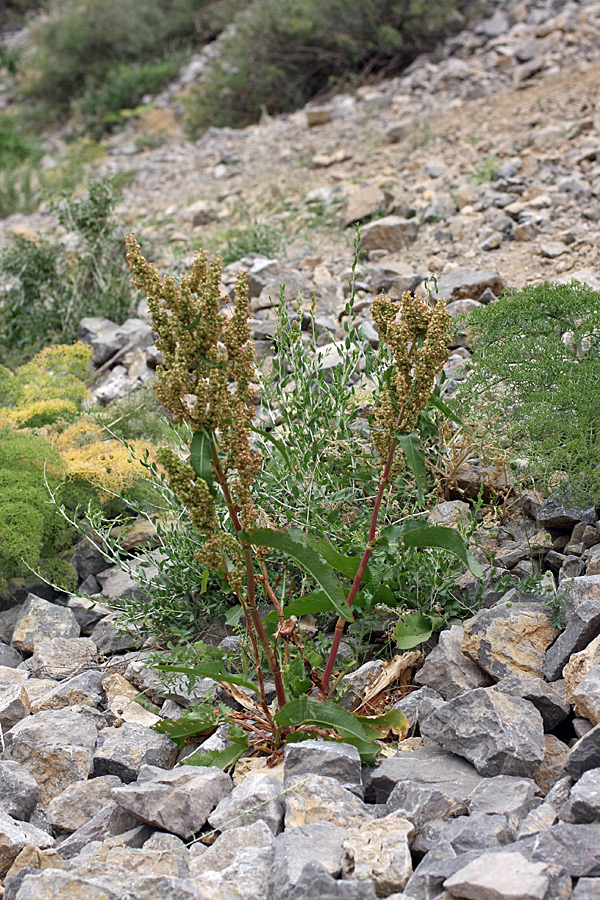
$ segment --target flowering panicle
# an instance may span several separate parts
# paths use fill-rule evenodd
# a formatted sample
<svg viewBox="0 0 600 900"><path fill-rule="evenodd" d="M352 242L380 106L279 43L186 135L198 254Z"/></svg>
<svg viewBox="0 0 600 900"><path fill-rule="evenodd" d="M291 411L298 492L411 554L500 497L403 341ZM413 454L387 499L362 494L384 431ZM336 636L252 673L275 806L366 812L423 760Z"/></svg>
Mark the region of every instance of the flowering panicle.
<svg viewBox="0 0 600 900"><path fill-rule="evenodd" d="M252 385L255 371L253 339L247 312L247 276L241 272L236 282L234 310L229 318L220 313L221 260L217 258L210 260L204 251L198 252L188 272L177 282L171 275L162 279L156 268L144 259L134 236L127 237L128 258L133 284L146 293L163 365L158 367L156 393L163 406L174 416L188 424L192 432L206 435L211 451L209 464L217 482L228 485L236 513L245 528L255 524L256 514L251 495L251 487L260 463L260 456L250 447L250 429L254 408ZM218 527L212 488L191 464L183 463L172 451L162 450L159 458L169 475L171 485L188 507L195 526L206 539L201 560L214 568L222 567L224 557L228 559L228 568L234 573L239 569L239 545ZM233 573L229 579L232 584L237 578Z"/></svg>
<svg viewBox="0 0 600 900"><path fill-rule="evenodd" d="M373 302L371 310L380 338L390 347L395 363L380 394L380 401L375 413L377 428L373 434L373 439L381 460L385 462L392 441L397 431L408 434L415 430L419 414L427 405L433 388L435 377L442 369L448 358L447 339L450 316L446 309L445 300L440 299L435 306L430 306L426 300L414 297L408 291L402 295L400 307L384 294L380 294ZM397 475L403 459L397 455L391 477ZM402 412L399 426L398 421Z"/></svg>

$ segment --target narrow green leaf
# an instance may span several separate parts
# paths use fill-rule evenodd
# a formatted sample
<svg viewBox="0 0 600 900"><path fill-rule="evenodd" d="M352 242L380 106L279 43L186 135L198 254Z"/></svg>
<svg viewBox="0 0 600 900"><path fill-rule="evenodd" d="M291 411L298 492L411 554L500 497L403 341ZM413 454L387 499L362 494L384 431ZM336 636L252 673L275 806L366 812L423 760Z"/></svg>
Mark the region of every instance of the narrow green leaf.
<svg viewBox="0 0 600 900"><path fill-rule="evenodd" d="M440 626L443 620L440 616L427 616L415 611L405 616L397 625L394 630L393 634L399 649L408 650L429 639L435 629Z"/></svg>
<svg viewBox="0 0 600 900"><path fill-rule="evenodd" d="M360 557L352 557L343 555L339 552L324 538L313 535L309 535L305 537L311 545L332 568L349 578L354 578L360 564Z"/></svg>
<svg viewBox="0 0 600 900"><path fill-rule="evenodd" d="M274 437L270 432L252 425L250 425L250 429L272 443L277 448L289 469L293 468L291 464L287 448L284 441Z"/></svg>
<svg viewBox="0 0 600 900"><path fill-rule="evenodd" d="M211 447L212 443L212 435L205 429L194 433L190 448L190 464L197 476L205 481L211 493L215 495L215 489L213 477L213 471Z"/></svg>
<svg viewBox="0 0 600 900"><path fill-rule="evenodd" d="M414 432L410 434L400 433L396 433L396 440L403 452L407 464L416 482L418 494L418 501L420 506L424 506L426 485L426 470L425 455L420 445L420 439L418 433Z"/></svg>
<svg viewBox="0 0 600 900"><path fill-rule="evenodd" d="M446 417L460 426L464 426L465 423L460 418L452 409L451 407L442 400L438 394L434 393L430 398L429 403L443 413Z"/></svg>
<svg viewBox="0 0 600 900"><path fill-rule="evenodd" d="M474 576L479 578L483 577L483 571L477 561L472 555L460 534L453 529L443 526L428 526L405 531L402 537L405 545L420 548L432 548L445 550L459 558L469 569Z"/></svg>
<svg viewBox="0 0 600 900"><path fill-rule="evenodd" d="M257 529L250 532L240 532L241 539L247 541L255 546L260 546L278 550L288 555L307 570L319 585L329 599L333 607L341 617L348 621L353 621L353 615L346 601L346 596L333 571L326 561L315 550L303 534L297 531L288 532L271 529Z"/></svg>
<svg viewBox="0 0 600 900"><path fill-rule="evenodd" d="M161 671L170 672L178 672L187 675L192 675L203 678L210 678L217 681L238 685L254 692L258 693L258 687L249 680L241 676L228 672L220 662L211 662L192 667L184 666L161 665L154 667Z"/></svg>

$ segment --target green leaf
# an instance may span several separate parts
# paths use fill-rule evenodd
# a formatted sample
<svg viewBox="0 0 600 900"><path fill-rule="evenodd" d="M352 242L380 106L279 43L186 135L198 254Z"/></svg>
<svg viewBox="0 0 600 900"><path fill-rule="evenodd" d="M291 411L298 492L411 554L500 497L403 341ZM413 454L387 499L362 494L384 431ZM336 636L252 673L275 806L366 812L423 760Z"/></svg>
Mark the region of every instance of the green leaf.
<svg viewBox="0 0 600 900"><path fill-rule="evenodd" d="M163 719L152 727L156 732L168 735L171 739L180 749L190 740L201 734L210 734L216 730L220 723L210 710L205 713L194 711L185 713L179 720Z"/></svg>
<svg viewBox="0 0 600 900"><path fill-rule="evenodd" d="M244 740L236 740L231 745L220 751L214 750L209 750L202 752L198 752L185 759L182 764L208 767L214 766L224 771L233 768L240 758L249 749L249 742L247 738Z"/></svg>
<svg viewBox="0 0 600 900"><path fill-rule="evenodd" d="M324 590L318 590L310 593L291 602L285 606L285 614L288 618L292 615L301 616L319 613L334 610L332 602Z"/></svg>
<svg viewBox="0 0 600 900"><path fill-rule="evenodd" d="M277 724L283 726L304 726L308 725L333 728L341 737L356 738L360 740L370 740L369 730L360 723L353 714L334 703L328 701L321 703L304 696L288 702L274 717Z"/></svg>
<svg viewBox="0 0 600 900"><path fill-rule="evenodd" d="M349 578L354 578L360 564L360 557L353 557L345 556L339 552L324 538L313 535L307 535L306 539L326 562L333 568ZM331 497L333 503L336 497Z"/></svg>
<svg viewBox="0 0 600 900"><path fill-rule="evenodd" d="M464 426L465 423L460 418L452 409L449 405L444 402L439 395L439 388L436 389L429 399L429 403L443 413L446 417L460 426Z"/></svg>
<svg viewBox="0 0 600 900"><path fill-rule="evenodd" d="M393 632L398 648L404 650L408 650L429 639L435 630L441 625L443 621L442 617L436 616L426 616L416 611L407 615L398 623Z"/></svg>
<svg viewBox="0 0 600 900"><path fill-rule="evenodd" d="M416 482L418 494L418 501L420 506L424 506L426 485L426 470L425 455L420 445L420 438L417 432L410 433L412 434L396 433L396 440L403 452L407 464Z"/></svg>
<svg viewBox="0 0 600 900"><path fill-rule="evenodd" d="M194 667L183 666L163 665L155 666L158 670L168 672L178 672L187 675L192 675L203 678L210 678L217 681L238 685L254 692L258 693L258 687L250 681L242 676L237 675L228 672L220 662L209 662Z"/></svg>
<svg viewBox="0 0 600 900"><path fill-rule="evenodd" d="M442 549L458 557L468 568L475 577L483 578L483 571L480 565L472 555L460 534L452 528L441 526L428 526L404 531L402 537L405 545L410 547Z"/></svg>
<svg viewBox="0 0 600 900"><path fill-rule="evenodd" d="M213 438L206 428L194 433L190 448L190 463L197 476L205 481L212 495L216 493L214 484L213 475L212 455L211 448Z"/></svg>
<svg viewBox="0 0 600 900"><path fill-rule="evenodd" d="M385 713L378 716L365 716L354 714L355 718L362 724L377 729L392 729L403 737L407 736L410 726L407 718L401 711L392 709Z"/></svg>
<svg viewBox="0 0 600 900"><path fill-rule="evenodd" d="M230 627L233 627L238 624L241 619L243 615L243 610L241 606L235 606L228 610L225 616L225 624Z"/></svg>
<svg viewBox="0 0 600 900"><path fill-rule="evenodd" d="M292 471L293 467L290 461L288 452L284 441L274 437L270 432L252 425L250 425L250 429L272 443L278 450L289 469Z"/></svg>
<svg viewBox="0 0 600 900"><path fill-rule="evenodd" d="M289 532L270 529L257 529L250 532L240 532L239 537L255 546L269 547L285 553L306 569L320 586L339 615L347 621L353 621L354 617L347 603L345 594L330 566L314 548L303 533L294 530Z"/></svg>

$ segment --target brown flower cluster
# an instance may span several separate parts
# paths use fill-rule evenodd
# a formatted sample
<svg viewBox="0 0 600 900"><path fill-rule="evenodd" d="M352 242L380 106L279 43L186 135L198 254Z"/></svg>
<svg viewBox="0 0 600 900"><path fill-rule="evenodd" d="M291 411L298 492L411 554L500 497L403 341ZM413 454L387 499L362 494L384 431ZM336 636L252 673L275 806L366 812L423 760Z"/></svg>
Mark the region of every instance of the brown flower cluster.
<svg viewBox="0 0 600 900"><path fill-rule="evenodd" d="M247 312L247 276L242 272L236 281L234 310L228 318L220 312L221 261L218 257L210 260L204 251L198 252L188 272L177 281L171 276L161 277L156 267L145 260L133 234L126 239L133 285L146 293L163 365L158 367L156 393L162 404L172 416L187 423L193 433L202 432L210 436L215 481L229 488L231 501L241 524L247 528L255 523L256 515L250 489L260 464L260 456L250 449L250 430L254 407L251 384L255 373L253 340ZM203 554L213 567L219 554L231 556L233 549L226 533L220 533L210 486L191 466L183 462L171 451L162 450L159 458L169 475L171 485L186 505L198 531L207 537Z"/></svg>
<svg viewBox="0 0 600 900"><path fill-rule="evenodd" d="M404 292L399 306L383 293L373 300L371 311L381 340L387 344L393 353L394 364L387 381L380 393L380 401L375 413L377 426L372 436L382 463L386 460L391 443L397 431L409 434L415 430L419 414L427 405L433 389L435 378L442 369L448 358L447 338L450 316L446 309L445 300L440 299L435 306L430 306L427 301L413 296L410 292ZM397 475L402 465L402 457L397 455L391 477Z"/></svg>

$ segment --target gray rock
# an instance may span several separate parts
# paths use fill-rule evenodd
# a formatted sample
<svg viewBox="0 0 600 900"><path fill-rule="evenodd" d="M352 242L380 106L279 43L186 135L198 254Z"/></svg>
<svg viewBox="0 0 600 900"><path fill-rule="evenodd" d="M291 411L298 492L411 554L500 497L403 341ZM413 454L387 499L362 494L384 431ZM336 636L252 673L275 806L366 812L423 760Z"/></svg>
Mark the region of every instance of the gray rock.
<svg viewBox="0 0 600 900"><path fill-rule="evenodd" d="M121 598L126 599L130 599L141 594L142 592L139 582L128 573L118 566L112 566L97 573L96 577L102 588L102 596L107 600L112 601L116 601Z"/></svg>
<svg viewBox="0 0 600 900"><path fill-rule="evenodd" d="M318 823L288 830L277 836L274 845L274 857L270 876L267 896L269 900L289 900L293 895L292 891L300 879L305 865L318 860L328 873L336 879L341 875L342 845L347 830L328 823Z"/></svg>
<svg viewBox="0 0 600 900"><path fill-rule="evenodd" d="M26 822L17 822L4 810L0 808L0 878L5 875L17 856L28 842L41 849L45 849L53 845L53 839L45 832Z"/></svg>
<svg viewBox="0 0 600 900"><path fill-rule="evenodd" d="M404 896L418 900L428 900L443 895L443 890L442 886L445 880L472 860L480 859L481 853L477 850L462 854L456 854L448 842L442 842L433 850L428 853L415 869L404 890Z"/></svg>
<svg viewBox="0 0 600 900"><path fill-rule="evenodd" d="M116 776L107 775L85 781L74 782L48 804L46 811L46 818L49 824L61 831L73 833L85 825L112 799L112 791L123 784Z"/></svg>
<svg viewBox="0 0 600 900"><path fill-rule="evenodd" d="M84 635L89 636L99 621L103 618L111 613L110 608L102 603L91 600L86 597L71 595L67 603L67 608L71 609ZM83 591L83 585L79 589Z"/></svg>
<svg viewBox="0 0 600 900"><path fill-rule="evenodd" d="M459 625L454 625L449 629L440 633L438 646L428 655L422 668L415 674L414 681L418 684L427 686L438 692L446 700L451 700L475 688L490 685L493 681L479 666L473 663L461 650L465 630Z"/></svg>
<svg viewBox="0 0 600 900"><path fill-rule="evenodd" d="M349 673L342 678L341 683L341 687L346 690L340 700L340 705L347 709L352 709L355 703L361 696L365 688L381 673L384 664L383 660L375 659L367 662L354 671Z"/></svg>
<svg viewBox="0 0 600 900"><path fill-rule="evenodd" d="M210 897L221 898L223 891L230 891L234 900L254 900L259 897L265 897L273 863L274 841L272 832L264 822L259 821L252 824L224 832L208 849L199 844L192 845L188 857L190 872L196 881L211 893Z"/></svg>
<svg viewBox="0 0 600 900"><path fill-rule="evenodd" d="M406 717L409 723L410 728L414 729L420 722L425 720L431 713L445 702L441 695L433 689L427 686L424 686L408 694L399 701L392 705L392 709L401 711Z"/></svg>
<svg viewBox="0 0 600 900"><path fill-rule="evenodd" d="M600 574L591 576L582 576L566 582L564 586L567 592L563 606L565 618L565 629L548 651L543 666L543 675L550 681L554 681L561 677L563 669L572 654L582 650L600 633Z"/></svg>
<svg viewBox="0 0 600 900"><path fill-rule="evenodd" d="M600 723L585 734L572 746L567 754L564 766L569 775L575 780L579 779L586 771L600 767Z"/></svg>
<svg viewBox="0 0 600 900"><path fill-rule="evenodd" d="M0 643L0 667L16 668L23 660L23 658L19 652L2 641Z"/></svg>
<svg viewBox="0 0 600 900"><path fill-rule="evenodd" d="M482 775L490 776L502 774L530 777L539 768L544 756L544 738L542 717L531 703L518 697L513 697L491 689L477 689L448 702L434 712L424 723L421 730L424 735L439 743L447 751L459 754L469 760Z"/></svg>
<svg viewBox="0 0 600 900"><path fill-rule="evenodd" d="M574 555L568 555L564 557L559 573L558 581L561 586L566 580L578 577L583 576L586 570L586 566L585 561L578 556Z"/></svg>
<svg viewBox="0 0 600 900"><path fill-rule="evenodd" d="M136 639L131 635L125 633L118 628L118 618L106 616L100 620L94 628L91 634L91 639L94 643L99 651L105 656L124 651L136 645Z"/></svg>
<svg viewBox="0 0 600 900"><path fill-rule="evenodd" d="M137 347L144 348L154 343L151 326L142 320L134 318L126 320L121 326L103 317L86 317L81 320L78 331L78 339L93 346L92 365L99 367L127 345L132 348Z"/></svg>
<svg viewBox="0 0 600 900"><path fill-rule="evenodd" d="M468 897L474 900L544 900L550 884L544 863L534 863L517 853L498 852L483 854L477 861L472 861L444 881L444 888L456 897Z"/></svg>
<svg viewBox="0 0 600 900"><path fill-rule="evenodd" d="M95 748L98 735L96 727L90 719L78 711L70 709L42 711L26 718L16 725L4 738L7 751L12 754L23 744L36 744L42 746L50 743L79 746L92 750Z"/></svg>
<svg viewBox="0 0 600 900"><path fill-rule="evenodd" d="M97 647L89 638L83 637L68 638L58 637L56 638L40 640L36 645L30 662L30 671L34 677L61 680L71 677L82 672L97 662Z"/></svg>
<svg viewBox="0 0 600 900"><path fill-rule="evenodd" d="M58 900L63 897L72 900L122 900L122 886L117 882L111 883L109 879L94 879L81 877L74 873L61 871L57 869L47 869L41 872L26 872L19 885L17 893L13 894L14 900Z"/></svg>
<svg viewBox="0 0 600 900"><path fill-rule="evenodd" d="M56 848L58 853L63 859L68 860L78 856L91 842L100 841L112 835L121 835L139 826L139 820L124 810L115 802L110 800L85 824L59 843ZM144 839L147 840L150 836L151 830L148 826ZM144 840L138 845L141 846Z"/></svg>
<svg viewBox="0 0 600 900"><path fill-rule="evenodd" d="M514 696L518 696L532 703L542 716L545 731L551 731L570 714L570 706L565 697L565 688L564 681L558 681L549 684L539 677L530 676L528 677L514 677L504 678L495 685L494 689Z"/></svg>
<svg viewBox="0 0 600 900"><path fill-rule="evenodd" d="M28 694L23 684L13 684L0 681L0 726L3 731L8 731L21 720L30 714L30 704Z"/></svg>
<svg viewBox="0 0 600 900"><path fill-rule="evenodd" d="M560 818L566 822L584 824L582 823L600 822L600 768L587 770L572 788L568 800L560 810Z"/></svg>
<svg viewBox="0 0 600 900"><path fill-rule="evenodd" d="M497 296L501 296L507 284L499 273L490 271L475 271L468 269L459 269L446 275L439 279L437 291L431 295L436 299L443 297L448 301L454 301L467 298L478 301L483 293L489 288Z"/></svg>
<svg viewBox="0 0 600 900"><path fill-rule="evenodd" d="M566 530L572 528L580 522L591 525L594 525L596 521L596 514L593 506L589 506L585 508L570 507L559 501L552 499L548 499L544 501L538 515L537 520L539 525L548 529L562 529Z"/></svg>
<svg viewBox="0 0 600 900"><path fill-rule="evenodd" d="M500 814L506 816L513 828L517 828L520 821L526 817L528 813L540 804L539 789L533 780L505 775L501 775L490 778L483 779L472 793L469 799L469 807L471 814L480 813L488 815L496 815Z"/></svg>
<svg viewBox="0 0 600 900"><path fill-rule="evenodd" d="M220 801L208 819L210 826L222 832L243 825L248 825L260 820L265 821L275 836L282 830L285 812L285 798L282 794L282 783L272 775L261 772L254 772L246 776L242 783Z"/></svg>
<svg viewBox="0 0 600 900"><path fill-rule="evenodd" d="M19 613L12 636L11 645L18 650L27 653L33 653L37 643L45 639L60 638L77 638L80 633L80 628L72 611L66 608L55 605L33 594L29 594L26 599Z"/></svg>
<svg viewBox="0 0 600 900"><path fill-rule="evenodd" d="M232 781L230 777L215 767L200 768L192 766L182 766L170 772L165 772L149 781L116 788L112 793L113 799L124 809L142 821L177 835L186 840L194 836L206 822L209 815L221 801L231 793Z"/></svg>
<svg viewBox="0 0 600 900"><path fill-rule="evenodd" d="M328 872L321 863L315 860L306 864L296 885L288 896L292 900L333 900L374 900L377 896L374 885L370 882L360 881L342 881L334 879Z"/></svg>
<svg viewBox="0 0 600 900"><path fill-rule="evenodd" d="M397 814L392 814L359 826L349 828L342 845L342 875L344 879L350 879L374 885L378 896L388 896L402 889L412 874L412 861L409 847L414 831L412 824Z"/></svg>
<svg viewBox="0 0 600 900"><path fill-rule="evenodd" d="M580 878L575 887L571 896L571 900L600 900L600 878Z"/></svg>
<svg viewBox="0 0 600 900"><path fill-rule="evenodd" d="M544 802L552 805L557 811L567 802L571 789L573 785L573 781L570 776L565 776L556 782L547 794Z"/></svg>
<svg viewBox="0 0 600 900"><path fill-rule="evenodd" d="M432 821L421 828L412 846L412 851L419 859L442 842L448 842L457 854L464 853L473 850L496 850L515 840L515 830L509 823L507 816L498 814L488 814L474 811L471 815Z"/></svg>
<svg viewBox="0 0 600 900"><path fill-rule="evenodd" d="M125 722L120 728L105 728L99 734L97 748L93 758L93 775L116 775L127 784L135 780L142 765L146 764L155 765L165 769L170 768L176 763L177 747L166 735L162 735L143 726Z"/></svg>
<svg viewBox="0 0 600 900"><path fill-rule="evenodd" d="M583 716L590 721L592 725L596 725L600 723L600 665L593 665L579 682L572 692L575 708L579 716Z"/></svg>
<svg viewBox="0 0 600 900"><path fill-rule="evenodd" d="M289 828L321 821L331 822L342 827L359 825L370 821L374 817L371 809L363 803L361 799L344 787L335 779L317 775L304 775L297 778L286 778L286 788L294 788L285 795L285 827Z"/></svg>
<svg viewBox="0 0 600 900"><path fill-rule="evenodd" d="M563 867L571 877L576 878L600 875L600 824L565 824L559 823L531 837L525 838L508 847L507 851L517 851L532 861L548 863L558 867Z"/></svg>
<svg viewBox="0 0 600 900"><path fill-rule="evenodd" d="M290 778L297 780L302 776L309 774L314 774L335 779L345 786L361 786L362 773L360 756L357 749L349 744L327 741L309 739L298 743L288 743L285 748L284 755L284 776L287 784Z"/></svg>
<svg viewBox="0 0 600 900"><path fill-rule="evenodd" d="M407 219L397 216L388 216L368 224L363 228L359 248L368 252L372 250L384 249L391 253L398 252L402 250L416 238L419 226L418 221L414 218Z"/></svg>
<svg viewBox="0 0 600 900"><path fill-rule="evenodd" d="M124 674L126 679L134 685L146 696L154 702L162 702L163 698L168 697L187 707L191 704L204 700L217 701L217 683L209 678L201 678L196 680L191 691L186 676L170 677L167 684L164 675L155 668L148 665L148 661L142 654L136 653L134 658L129 664Z"/></svg>
<svg viewBox="0 0 600 900"><path fill-rule="evenodd" d="M36 807L39 797L39 790L35 779L28 769L16 762L8 760L0 760L0 808L14 819L21 820L28 820Z"/></svg>
<svg viewBox="0 0 600 900"><path fill-rule="evenodd" d="M145 875L135 879L131 884L127 885L125 892L121 894L122 900L167 900L208 900L212 896L217 900L218 895L207 893L202 884L197 884L192 879L164 876ZM227 895L222 900L234 900L233 894Z"/></svg>
<svg viewBox="0 0 600 900"><path fill-rule="evenodd" d="M90 669L60 683L55 687L39 696L32 704L32 713L50 709L59 709L77 705L93 707L97 707L104 701L104 692L102 686L102 681L106 674L101 671Z"/></svg>
<svg viewBox="0 0 600 900"><path fill-rule="evenodd" d="M402 785L404 791L412 785L430 786L435 789L440 788L465 801L476 787L482 782L482 778L470 763L458 756L444 751L438 744L431 743L415 751L405 751L398 753L395 757L387 758L371 773L369 787L371 795L369 800L383 803L387 801L396 786Z"/></svg>

